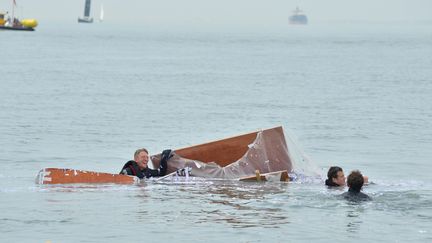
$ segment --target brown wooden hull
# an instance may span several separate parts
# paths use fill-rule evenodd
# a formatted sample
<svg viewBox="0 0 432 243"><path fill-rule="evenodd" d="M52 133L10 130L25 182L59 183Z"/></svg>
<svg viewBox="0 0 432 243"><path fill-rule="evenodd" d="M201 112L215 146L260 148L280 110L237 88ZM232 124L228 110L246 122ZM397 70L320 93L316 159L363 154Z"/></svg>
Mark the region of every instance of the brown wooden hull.
<svg viewBox="0 0 432 243"><path fill-rule="evenodd" d="M127 184L134 184L140 181L138 178L133 176L122 175L116 174L88 171L69 169L50 168L46 168L41 170L36 178L36 184L60 184L83 183L104 183Z"/></svg>
<svg viewBox="0 0 432 243"><path fill-rule="evenodd" d="M204 162L214 162L222 167L228 165L242 157L248 149L248 145L252 143L256 139L257 132L254 132L246 134L229 138L206 143L190 147L174 150L179 156L193 160L196 160Z"/></svg>
<svg viewBox="0 0 432 243"><path fill-rule="evenodd" d="M209 178L236 179L254 175L256 169L262 173L266 173L286 170L291 172L292 168L292 160L289 154L282 127L275 127L216 141L176 150L174 156L168 161L168 173L187 167L192 168L191 175L193 176ZM154 167L159 167L159 162L161 158L161 153L151 157Z"/></svg>
<svg viewBox="0 0 432 243"><path fill-rule="evenodd" d="M207 163L214 162L220 166L224 167L231 164L241 158L249 149L249 145L253 143L257 136L260 131L257 131L249 133L224 139L214 141L180 149L176 149L175 152L180 156L191 160L195 160ZM281 126L263 130L263 132L273 133L279 136L284 136L283 129ZM159 162L156 158L153 162L156 168L159 166ZM153 159L156 156L152 156Z"/></svg>

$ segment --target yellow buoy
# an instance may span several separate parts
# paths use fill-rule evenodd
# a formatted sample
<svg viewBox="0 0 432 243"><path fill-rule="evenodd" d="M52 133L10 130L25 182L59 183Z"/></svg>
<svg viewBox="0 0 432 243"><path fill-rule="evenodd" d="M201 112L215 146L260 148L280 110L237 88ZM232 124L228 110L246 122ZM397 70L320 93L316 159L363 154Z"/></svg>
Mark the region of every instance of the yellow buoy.
<svg viewBox="0 0 432 243"><path fill-rule="evenodd" d="M33 28L37 26L38 24L37 20L33 19L24 19L20 21L22 25L29 28Z"/></svg>

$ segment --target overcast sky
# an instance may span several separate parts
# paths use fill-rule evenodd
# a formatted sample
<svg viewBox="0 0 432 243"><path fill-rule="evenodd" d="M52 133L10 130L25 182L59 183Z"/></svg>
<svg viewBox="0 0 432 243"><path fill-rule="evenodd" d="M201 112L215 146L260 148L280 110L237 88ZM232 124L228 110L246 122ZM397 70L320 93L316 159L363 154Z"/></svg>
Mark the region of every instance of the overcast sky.
<svg viewBox="0 0 432 243"><path fill-rule="evenodd" d="M416 22L432 22L432 0L92 0L92 16L98 18L101 4L104 4L105 22L109 23L130 24L195 26L209 27L214 26L238 27L251 26L263 27L268 26L282 26L287 24L288 18L294 8L298 6L305 11L309 19L310 24L332 22L373 22L390 23L401 22L405 23ZM18 7L17 12L21 18L36 18L40 23L47 22L76 22L77 16L83 16L84 0L16 0ZM0 0L0 10L10 11L12 6L12 0Z"/></svg>

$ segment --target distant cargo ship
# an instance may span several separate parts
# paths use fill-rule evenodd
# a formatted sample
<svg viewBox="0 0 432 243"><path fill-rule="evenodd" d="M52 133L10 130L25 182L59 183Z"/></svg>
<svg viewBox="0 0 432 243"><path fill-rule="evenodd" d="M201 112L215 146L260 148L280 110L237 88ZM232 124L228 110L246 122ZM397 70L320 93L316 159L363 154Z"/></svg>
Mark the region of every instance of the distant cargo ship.
<svg viewBox="0 0 432 243"><path fill-rule="evenodd" d="M289 22L290 24L299 25L306 25L308 23L308 19L306 15L302 13L304 11L301 11L297 6L296 8L293 12L293 16L292 14L289 18Z"/></svg>

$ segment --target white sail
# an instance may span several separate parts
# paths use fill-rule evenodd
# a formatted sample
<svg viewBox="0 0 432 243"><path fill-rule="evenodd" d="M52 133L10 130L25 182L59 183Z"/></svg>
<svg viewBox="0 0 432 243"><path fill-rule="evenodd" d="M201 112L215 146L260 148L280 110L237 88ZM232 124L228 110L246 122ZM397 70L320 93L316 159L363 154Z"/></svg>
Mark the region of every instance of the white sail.
<svg viewBox="0 0 432 243"><path fill-rule="evenodd" d="M15 25L15 13L16 1L14 0L12 2L12 13L10 21L8 25L9 26L14 27Z"/></svg>
<svg viewBox="0 0 432 243"><path fill-rule="evenodd" d="M100 17L99 21L102 22L104 17L104 14L103 5L101 5Z"/></svg>
<svg viewBox="0 0 432 243"><path fill-rule="evenodd" d="M84 14L83 18L78 17L78 23L93 23L93 19L90 15L91 1L92 0L85 0L85 3Z"/></svg>

